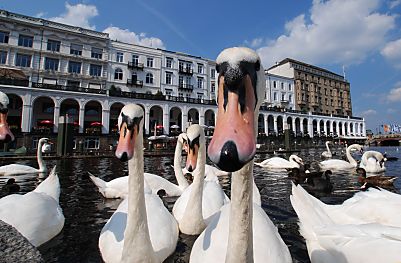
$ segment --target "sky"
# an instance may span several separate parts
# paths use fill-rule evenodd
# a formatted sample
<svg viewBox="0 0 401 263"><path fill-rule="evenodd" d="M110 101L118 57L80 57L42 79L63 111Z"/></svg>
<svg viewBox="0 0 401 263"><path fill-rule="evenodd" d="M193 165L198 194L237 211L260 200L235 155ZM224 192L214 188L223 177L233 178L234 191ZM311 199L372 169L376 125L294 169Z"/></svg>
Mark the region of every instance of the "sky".
<svg viewBox="0 0 401 263"><path fill-rule="evenodd" d="M353 111L353 115L365 118L367 128L375 132L384 124L401 124L401 0L286 0L276 1L256 0L248 2L234 0L228 1L215 1L209 0L197 1L179 0L121 0L117 1L99 0L64 1L44 0L27 1L19 0L0 0L0 8L9 11L109 33L111 38L124 42L156 47L203 57L214 60L223 49L234 46L247 46L257 51L261 58L264 68L268 68L276 62L288 57L326 69L341 75L345 73L346 79L350 82Z"/></svg>

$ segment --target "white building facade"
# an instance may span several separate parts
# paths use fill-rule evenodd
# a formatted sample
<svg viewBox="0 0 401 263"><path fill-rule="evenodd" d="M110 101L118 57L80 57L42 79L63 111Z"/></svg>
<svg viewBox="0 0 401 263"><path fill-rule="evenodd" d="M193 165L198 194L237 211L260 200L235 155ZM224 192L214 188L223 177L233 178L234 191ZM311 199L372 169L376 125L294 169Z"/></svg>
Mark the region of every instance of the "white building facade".
<svg viewBox="0 0 401 263"><path fill-rule="evenodd" d="M289 109L291 110L295 109L295 104L294 79L286 77L273 74L266 73L265 75L266 79L266 96L265 103L271 107L276 107Z"/></svg>

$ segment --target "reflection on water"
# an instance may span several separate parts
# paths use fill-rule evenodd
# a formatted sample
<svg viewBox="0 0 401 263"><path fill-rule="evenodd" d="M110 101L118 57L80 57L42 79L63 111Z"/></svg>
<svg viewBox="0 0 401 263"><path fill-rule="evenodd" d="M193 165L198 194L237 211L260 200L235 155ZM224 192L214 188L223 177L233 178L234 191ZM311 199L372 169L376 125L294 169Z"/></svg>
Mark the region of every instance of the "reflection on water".
<svg viewBox="0 0 401 263"><path fill-rule="evenodd" d="M113 158L89 158L85 159L51 160L46 162L49 168L57 164L57 170L62 188L61 192L60 201L66 219L64 228L59 235L39 248L47 262L102 262L98 247L98 240L101 229L118 205L121 200L107 200L103 198L89 179L87 170L107 181L125 175L127 170L124 164ZM277 226L283 239L290 249L294 262L309 262L305 244L298 232L297 217L291 206L289 199L291 184L285 173L271 172L259 167L255 167L255 181L261 193L262 201L262 207ZM323 194L318 197L326 203L337 204L352 196L360 186L356 177L349 174L336 174L332 176L334 192L330 194ZM150 157L145 160L145 171L162 175L168 179L175 182L173 168L169 165L172 161L172 157ZM165 261L169 262L188 262L190 250L196 237L181 234L175 254ZM382 152L386 151L389 156L399 157L400 160L386 163L387 170L386 175L393 175L400 176L401 166L401 150L399 153L396 147L377 148ZM43 180L36 175L15 177L21 188L21 194L30 191ZM306 161L319 161L322 150L311 149L298 153ZM220 178L225 191L229 194L229 178ZM401 179L395 181L395 191L399 193L401 189ZM256 156L256 160L260 161L271 156L263 154ZM0 177L0 188L4 185L9 177ZM27 165L37 166L36 161L20 161ZM176 198L167 199L171 210Z"/></svg>

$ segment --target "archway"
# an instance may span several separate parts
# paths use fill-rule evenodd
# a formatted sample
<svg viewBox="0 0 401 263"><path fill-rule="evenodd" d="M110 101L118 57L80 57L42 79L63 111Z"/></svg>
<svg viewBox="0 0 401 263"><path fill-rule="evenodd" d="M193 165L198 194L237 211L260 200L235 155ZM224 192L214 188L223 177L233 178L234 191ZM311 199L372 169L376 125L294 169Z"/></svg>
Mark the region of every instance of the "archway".
<svg viewBox="0 0 401 263"><path fill-rule="evenodd" d="M102 123L102 107L100 103L96 101L89 101L85 106L84 127L84 132L88 134L99 134L101 133L103 124Z"/></svg>
<svg viewBox="0 0 401 263"><path fill-rule="evenodd" d="M170 134L175 135L177 135L182 132L182 112L180 108L178 107L174 107L170 109L169 120L169 130Z"/></svg>
<svg viewBox="0 0 401 263"><path fill-rule="evenodd" d="M301 125L300 118L297 117L295 120L295 126L296 132L296 136L302 136Z"/></svg>
<svg viewBox="0 0 401 263"><path fill-rule="evenodd" d="M304 135L308 135L311 136L308 131L308 121L305 117L302 122L302 127L303 133Z"/></svg>
<svg viewBox="0 0 401 263"><path fill-rule="evenodd" d="M314 137L317 136L317 121L315 118L312 122L313 130L313 134L310 136Z"/></svg>
<svg viewBox="0 0 401 263"><path fill-rule="evenodd" d="M213 135L215 123L215 115L214 111L209 109L210 110L206 110L205 115L205 125L207 125L208 126L206 132L206 134L210 136Z"/></svg>
<svg viewBox="0 0 401 263"><path fill-rule="evenodd" d="M7 94L9 101L8 109L9 109L8 113L7 120L9 127L14 135L14 136L18 136L21 132L22 114L23 101L21 97L17 95L13 94Z"/></svg>
<svg viewBox="0 0 401 263"><path fill-rule="evenodd" d="M149 115L149 128L151 135L161 135L164 133L163 130L164 129L163 124L163 109L159 106L155 105L150 108Z"/></svg>
<svg viewBox="0 0 401 263"><path fill-rule="evenodd" d="M39 97L34 100L33 104L32 123L32 132L39 134L49 134L53 133L54 121L54 101L49 97Z"/></svg>
<svg viewBox="0 0 401 263"><path fill-rule="evenodd" d="M319 121L320 131L319 129L320 136L326 136L326 132L324 128L324 121L322 120Z"/></svg>
<svg viewBox="0 0 401 263"><path fill-rule="evenodd" d="M197 109L196 109L193 108L188 111L188 127L191 124L199 124L199 113Z"/></svg>
<svg viewBox="0 0 401 263"><path fill-rule="evenodd" d="M72 120L75 128L75 132L78 132L79 130L79 107L80 109L79 104L76 100L72 99L67 99L63 101L62 100L60 107L60 116L68 116L73 119Z"/></svg>
<svg viewBox="0 0 401 263"><path fill-rule="evenodd" d="M261 135L265 133L265 129L264 116L263 114L259 114L258 119L258 134Z"/></svg>
<svg viewBox="0 0 401 263"><path fill-rule="evenodd" d="M275 134L274 125L274 117L272 115L268 115L268 134L269 136L273 136L277 134Z"/></svg>
<svg viewBox="0 0 401 263"><path fill-rule="evenodd" d="M278 116L277 119L277 133L278 135L282 135L284 134L283 131L283 118L282 116Z"/></svg>
<svg viewBox="0 0 401 263"><path fill-rule="evenodd" d="M118 133L118 118L122 108L124 107L124 104L119 102L115 102L117 103L113 103L110 108L110 112L109 117L110 115L109 126L109 133L116 134Z"/></svg>

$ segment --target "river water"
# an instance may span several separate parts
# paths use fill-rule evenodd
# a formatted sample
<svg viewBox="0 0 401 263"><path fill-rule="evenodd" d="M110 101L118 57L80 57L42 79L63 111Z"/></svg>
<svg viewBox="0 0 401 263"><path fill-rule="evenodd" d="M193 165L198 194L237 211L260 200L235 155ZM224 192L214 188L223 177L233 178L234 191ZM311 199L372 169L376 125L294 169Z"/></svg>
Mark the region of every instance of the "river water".
<svg viewBox="0 0 401 263"><path fill-rule="evenodd" d="M65 226L60 234L39 248L46 262L102 262L98 247L98 240L101 229L117 207L121 200L110 200L104 199L90 180L87 173L89 171L107 181L124 175L127 169L125 164L114 158L88 158L78 159L48 160L46 163L49 169L56 164L61 186L60 202L65 218ZM298 234L297 216L292 208L289 198L291 190L291 182L286 173L271 172L259 167L254 167L255 181L260 191L262 199L262 207L278 228L283 240L288 246L294 262L309 262L304 239ZM326 203L335 204L341 203L355 193L361 185L357 181L357 177L352 174L334 174L331 178L335 190L329 194L319 194L319 198ZM174 182L173 171L169 164L173 162L173 157L145 157L145 171L161 175ZM176 251L166 262L188 262L191 248L196 237L180 234L179 240ZM371 148L372 149L387 152L389 156L399 157L398 161L390 161L385 164L387 168L386 175L393 175L400 176L401 166L401 146L399 152L397 147ZM31 175L17 177L17 181L21 188L21 193L25 193L34 189L43 179ZM301 151L298 155L306 161L315 163L320 161L320 155L323 149L310 149ZM224 190L229 194L229 177L220 179ZM395 187L392 191L401 193L401 178L394 182ZM265 154L259 154L254 158L259 161L272 156ZM17 162L31 165L37 167L36 161L19 161ZM0 189L5 183L8 177L0 177ZM175 198L167 199L170 209L174 205ZM1 166L10 162L2 162Z"/></svg>

